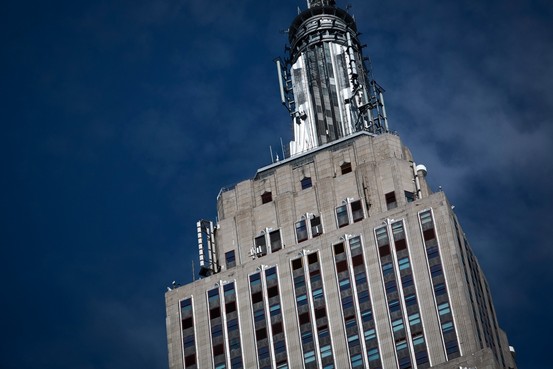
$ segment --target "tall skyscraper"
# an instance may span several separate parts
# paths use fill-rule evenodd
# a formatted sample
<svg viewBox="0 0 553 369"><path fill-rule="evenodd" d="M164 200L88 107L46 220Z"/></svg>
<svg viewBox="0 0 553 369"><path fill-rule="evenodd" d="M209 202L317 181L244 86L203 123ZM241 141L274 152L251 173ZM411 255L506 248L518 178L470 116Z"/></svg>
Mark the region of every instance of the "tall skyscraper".
<svg viewBox="0 0 553 369"><path fill-rule="evenodd" d="M331 0L308 1L308 7L294 18L289 30L289 59L276 61L282 101L289 110L294 129L289 157L259 169L253 178L221 190L217 198L217 222L202 220L197 223L201 278L184 286L176 287L166 292L168 346L170 368L274 368L375 368L452 368L505 369L517 367L505 333L499 328L488 284L444 192L432 193L425 180L426 168L417 164L398 136L389 132L382 91L365 65L355 20Z"/></svg>

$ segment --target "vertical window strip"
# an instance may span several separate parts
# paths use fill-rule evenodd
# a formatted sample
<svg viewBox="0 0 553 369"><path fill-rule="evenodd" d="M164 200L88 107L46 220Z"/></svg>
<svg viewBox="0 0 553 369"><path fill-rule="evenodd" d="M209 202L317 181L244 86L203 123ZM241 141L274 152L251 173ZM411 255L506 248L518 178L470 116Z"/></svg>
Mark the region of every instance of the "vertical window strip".
<svg viewBox="0 0 553 369"><path fill-rule="evenodd" d="M316 342L317 337L314 334L313 325L311 319L311 309L308 296L310 293L305 271L306 258L301 257L291 260L293 282L294 280L294 294L296 301L296 309L300 336L301 346L303 354L303 361L306 369L314 369L318 368L318 362L316 352L317 347Z"/></svg>
<svg viewBox="0 0 553 369"><path fill-rule="evenodd" d="M196 347L196 343L194 321L193 301L191 297L180 301L180 312L182 335L183 356L184 364L184 368L197 368Z"/></svg>
<svg viewBox="0 0 553 369"><path fill-rule="evenodd" d="M287 366L288 361L286 340L279 289L278 271L277 266L273 266L264 270L268 295L267 304L269 307L269 317L270 323L269 327L270 334L269 336L273 343L272 347L274 360L279 368L280 367Z"/></svg>
<svg viewBox="0 0 553 369"><path fill-rule="evenodd" d="M260 271L249 275L250 285L250 290L252 305L253 322L255 334L254 334L257 357L259 367L270 366L271 361L269 336L266 313L264 293L266 287Z"/></svg>
<svg viewBox="0 0 553 369"><path fill-rule="evenodd" d="M434 297L437 305L438 313L438 317L442 328L441 330L444 348L445 348L447 359L451 360L461 355L451 309L449 307L449 298L444 274L442 268L442 263L433 217L431 210L426 210L418 214L421 226L423 239L426 248L427 260L434 292ZM444 310L440 310L440 306L444 307L446 302L449 311Z"/></svg>
<svg viewBox="0 0 553 369"><path fill-rule="evenodd" d="M226 316L226 329L228 349L228 355L230 359L230 369L240 369L243 367L242 360L241 339L240 326L237 306L237 300L235 282L231 282L223 285L223 292L225 308L224 309Z"/></svg>
<svg viewBox="0 0 553 369"><path fill-rule="evenodd" d="M364 261L364 257L362 241L360 236L355 236L348 240L349 251L348 256L348 262L351 266L350 278L354 293L356 293L357 301L356 317L359 337L363 338L361 346L363 350L363 358L368 362L370 367L378 368L382 365L379 353L379 345L376 333L375 321L373 320L372 306L370 295L369 284L367 280L367 272ZM358 360L354 354L351 359L352 367L357 367Z"/></svg>

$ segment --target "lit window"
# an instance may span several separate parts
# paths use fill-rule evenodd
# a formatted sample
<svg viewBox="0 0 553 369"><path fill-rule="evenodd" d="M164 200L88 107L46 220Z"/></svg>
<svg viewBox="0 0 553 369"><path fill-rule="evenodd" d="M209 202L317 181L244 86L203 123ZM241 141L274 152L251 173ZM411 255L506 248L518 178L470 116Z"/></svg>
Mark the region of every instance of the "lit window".
<svg viewBox="0 0 553 369"><path fill-rule="evenodd" d="M301 186L302 190L304 190L308 188L312 187L312 181L310 177L304 177L301 181Z"/></svg>
<svg viewBox="0 0 553 369"><path fill-rule="evenodd" d="M393 273L393 266L391 262L390 262L382 265L382 271L384 276L389 275L387 274Z"/></svg>
<svg viewBox="0 0 553 369"><path fill-rule="evenodd" d="M357 354L353 356L352 355L351 362L352 368L362 368L363 366L362 354Z"/></svg>
<svg viewBox="0 0 553 369"><path fill-rule="evenodd" d="M307 303L307 298L306 294L300 294L296 299L297 303L297 307L298 306L306 305Z"/></svg>
<svg viewBox="0 0 553 369"><path fill-rule="evenodd" d="M401 341L396 342L396 350L399 351L407 348L407 342L405 340L401 340Z"/></svg>
<svg viewBox="0 0 553 369"><path fill-rule="evenodd" d="M270 315L272 316L279 315L281 312L281 307L279 303L273 304L275 305L270 306Z"/></svg>
<svg viewBox="0 0 553 369"><path fill-rule="evenodd" d="M349 224L349 220L348 216L347 207L346 205L339 206L341 207L336 208L336 214L339 228L346 226Z"/></svg>
<svg viewBox="0 0 553 369"><path fill-rule="evenodd" d="M350 282L349 278L344 279L339 281L339 286L341 291L345 290L350 289Z"/></svg>
<svg viewBox="0 0 553 369"><path fill-rule="evenodd" d="M268 203L272 201L272 192L268 191L265 191L261 196L262 204L264 204Z"/></svg>
<svg viewBox="0 0 553 369"><path fill-rule="evenodd" d="M318 289L313 290L313 298L314 300L321 299L324 297L322 288L318 288Z"/></svg>
<svg viewBox="0 0 553 369"><path fill-rule="evenodd" d="M298 243L302 242L308 239L308 235L307 231L306 222L305 220L301 220L295 224L297 240Z"/></svg>
<svg viewBox="0 0 553 369"><path fill-rule="evenodd" d="M341 174L343 175L352 172L352 167L350 162L345 162L340 166L341 170Z"/></svg>
<svg viewBox="0 0 553 369"><path fill-rule="evenodd" d="M409 318L408 316L410 326L417 325L415 324L420 324L421 322L420 318L420 314L418 313L414 313L410 315L409 314Z"/></svg>
<svg viewBox="0 0 553 369"><path fill-rule="evenodd" d="M225 257L226 267L229 268L236 266L235 252L236 251L232 250L225 253Z"/></svg>
<svg viewBox="0 0 553 369"><path fill-rule="evenodd" d="M266 269L265 274L267 282L268 283L277 280L277 274L276 267L273 267Z"/></svg>
<svg viewBox="0 0 553 369"><path fill-rule="evenodd" d="M369 361L372 361L377 360L380 358L378 350L378 348L373 348L368 350L368 355Z"/></svg>
<svg viewBox="0 0 553 369"><path fill-rule="evenodd" d="M406 257L398 260L399 268L401 270L402 270L406 269L410 267L410 263L408 257Z"/></svg>
<svg viewBox="0 0 553 369"><path fill-rule="evenodd" d="M332 355L331 346L329 345L324 345L326 346L322 346L320 351L321 353L321 358L324 358L329 356Z"/></svg>
<svg viewBox="0 0 553 369"><path fill-rule="evenodd" d="M393 331L396 332L403 330L404 328L403 320L401 319L399 319L394 321L393 320L392 325Z"/></svg>
<svg viewBox="0 0 553 369"><path fill-rule="evenodd" d="M445 333L453 330L454 329L452 321L449 321L442 324L442 332Z"/></svg>
<svg viewBox="0 0 553 369"><path fill-rule="evenodd" d="M439 315L444 315L450 313L450 307L448 302L446 302L439 305L438 306Z"/></svg>
<svg viewBox="0 0 553 369"><path fill-rule="evenodd" d="M365 340L368 341L376 338L376 334L375 329L370 329L364 332Z"/></svg>
<svg viewBox="0 0 553 369"><path fill-rule="evenodd" d="M424 338L422 334L414 337L413 338L413 344L414 346L424 344Z"/></svg>
<svg viewBox="0 0 553 369"><path fill-rule="evenodd" d="M304 354L304 362L307 364L315 361L315 352L313 351L309 351Z"/></svg>
<svg viewBox="0 0 553 369"><path fill-rule="evenodd" d="M259 273L255 273L255 274L250 275L250 283L251 287L255 287L260 285L261 283L261 278Z"/></svg>
<svg viewBox="0 0 553 369"><path fill-rule="evenodd" d="M397 207L397 203L395 195L395 192L390 192L386 194L385 193L385 198L388 211Z"/></svg>

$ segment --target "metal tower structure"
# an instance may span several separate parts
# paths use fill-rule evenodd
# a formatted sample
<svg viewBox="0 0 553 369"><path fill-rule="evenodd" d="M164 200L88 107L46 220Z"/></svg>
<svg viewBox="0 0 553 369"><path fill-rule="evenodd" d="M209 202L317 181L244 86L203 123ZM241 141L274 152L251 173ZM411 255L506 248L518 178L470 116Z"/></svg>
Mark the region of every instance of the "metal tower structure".
<svg viewBox="0 0 553 369"><path fill-rule="evenodd" d="M355 20L348 12L336 6L334 0L307 0L308 8L297 15L288 30L289 40L286 60L276 59L279 76L281 99L291 114L293 125L293 139L290 143L290 156L296 155L362 130L377 134L388 131L387 120L383 97L383 89L374 81L371 71L366 67L358 32Z"/></svg>

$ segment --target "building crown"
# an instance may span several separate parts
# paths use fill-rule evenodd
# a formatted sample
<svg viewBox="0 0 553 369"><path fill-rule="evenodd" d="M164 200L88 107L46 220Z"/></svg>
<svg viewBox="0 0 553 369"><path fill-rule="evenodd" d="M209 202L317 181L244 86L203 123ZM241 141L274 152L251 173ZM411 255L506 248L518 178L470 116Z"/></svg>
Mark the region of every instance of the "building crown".
<svg viewBox="0 0 553 369"><path fill-rule="evenodd" d="M360 42L355 20L348 12L336 6L334 0L309 0L307 9L299 13L288 29L289 45L286 49L288 54L286 60L277 59L281 97L281 101L289 110L293 123L293 138L290 144L290 156L294 156L360 131L364 130L374 134L387 132L388 128L383 97L384 90L374 81L370 68L367 69L362 52L364 46Z"/></svg>

